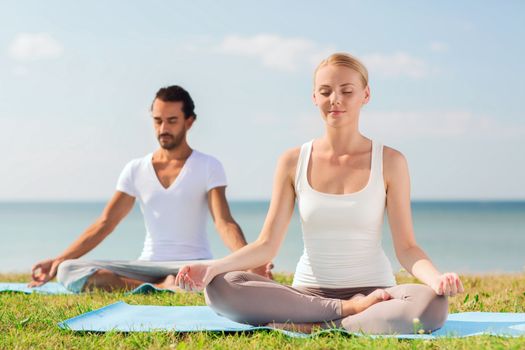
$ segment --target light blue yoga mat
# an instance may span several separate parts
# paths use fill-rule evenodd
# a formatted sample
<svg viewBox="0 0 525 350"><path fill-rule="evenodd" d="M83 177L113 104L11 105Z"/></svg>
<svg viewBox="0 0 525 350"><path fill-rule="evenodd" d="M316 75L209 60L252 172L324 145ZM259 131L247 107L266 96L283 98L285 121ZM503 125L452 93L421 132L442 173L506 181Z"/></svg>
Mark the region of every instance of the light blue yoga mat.
<svg viewBox="0 0 525 350"><path fill-rule="evenodd" d="M129 332L164 331L192 332L199 331L251 331L261 329L273 329L269 327L256 327L235 322L217 315L213 310L206 306L164 306L130 305L123 302L118 302L102 308L67 320L59 323L59 327L76 331L90 331L99 332L114 331ZM387 335L391 337L418 339L432 339L445 336L464 337L486 334L504 336L525 336L525 313L501 313L469 312L463 313L450 314L446 323L443 328L431 334L411 334ZM286 331L278 330L290 336L297 337L308 337L313 335Z"/></svg>
<svg viewBox="0 0 525 350"><path fill-rule="evenodd" d="M28 294L36 293L45 294L75 294L67 290L62 284L54 282L49 282L39 287L31 288L27 286L27 283L0 283L0 292L16 292Z"/></svg>
<svg viewBox="0 0 525 350"><path fill-rule="evenodd" d="M0 292L18 292L27 294L31 294L33 293L57 295L64 294L75 294L65 288L62 284L54 282L48 282L42 286L33 288L28 287L26 283L0 283ZM173 292L173 291L164 289L160 289L149 283L144 283L128 293L131 294L145 294L157 292Z"/></svg>

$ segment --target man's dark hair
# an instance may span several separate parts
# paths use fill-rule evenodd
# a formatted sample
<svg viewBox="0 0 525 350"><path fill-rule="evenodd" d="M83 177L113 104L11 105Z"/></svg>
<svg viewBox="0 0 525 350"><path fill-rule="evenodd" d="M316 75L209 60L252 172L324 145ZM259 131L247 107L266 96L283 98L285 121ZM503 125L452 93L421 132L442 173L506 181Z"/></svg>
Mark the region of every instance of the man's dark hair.
<svg viewBox="0 0 525 350"><path fill-rule="evenodd" d="M153 104L156 99L166 102L183 102L182 109L186 119L193 117L196 119L196 115L194 111L195 106L193 101L189 93L185 89L181 87L176 85L171 85L173 86L163 87L158 90L152 103L151 109L153 108Z"/></svg>

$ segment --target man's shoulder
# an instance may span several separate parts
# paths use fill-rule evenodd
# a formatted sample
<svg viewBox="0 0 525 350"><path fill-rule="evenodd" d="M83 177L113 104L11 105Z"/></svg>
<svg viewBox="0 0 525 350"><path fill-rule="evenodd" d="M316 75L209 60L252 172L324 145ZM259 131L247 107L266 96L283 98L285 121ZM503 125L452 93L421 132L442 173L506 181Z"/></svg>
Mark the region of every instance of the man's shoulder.
<svg viewBox="0 0 525 350"><path fill-rule="evenodd" d="M197 161L207 165L208 166L214 166L221 165L221 164L220 160L216 157L214 156L194 149L193 151L195 157Z"/></svg>
<svg viewBox="0 0 525 350"><path fill-rule="evenodd" d="M138 158L134 158L127 162L124 169L128 169L130 171L135 171L140 168L144 168L148 163L151 159L152 155L152 153L150 153L146 155Z"/></svg>

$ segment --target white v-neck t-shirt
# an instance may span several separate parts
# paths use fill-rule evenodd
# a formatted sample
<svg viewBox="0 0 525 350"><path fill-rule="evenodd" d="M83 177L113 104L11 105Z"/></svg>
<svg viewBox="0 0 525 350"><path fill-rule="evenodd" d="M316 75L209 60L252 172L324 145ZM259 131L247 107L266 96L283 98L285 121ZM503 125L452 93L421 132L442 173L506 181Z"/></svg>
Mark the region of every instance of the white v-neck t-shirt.
<svg viewBox="0 0 525 350"><path fill-rule="evenodd" d="M144 218L146 233L143 250L138 260L162 261L211 259L212 255L209 244L206 227L209 213L207 195L208 191L214 188L227 185L225 173L222 165L215 157L193 150L174 182L167 188L163 187L157 176L152 163L152 152L144 157L130 161L124 168L118 180L116 189L136 198L139 202Z"/></svg>

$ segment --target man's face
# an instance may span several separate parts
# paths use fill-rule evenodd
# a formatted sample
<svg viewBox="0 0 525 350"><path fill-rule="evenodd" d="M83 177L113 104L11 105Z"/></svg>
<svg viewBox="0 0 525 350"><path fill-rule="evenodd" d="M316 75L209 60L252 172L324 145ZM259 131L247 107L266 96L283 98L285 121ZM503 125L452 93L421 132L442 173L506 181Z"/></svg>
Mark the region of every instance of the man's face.
<svg viewBox="0 0 525 350"><path fill-rule="evenodd" d="M166 102L155 98L152 108L152 115L156 136L162 149L171 150L177 148L185 138L187 130L189 130L194 120L193 117L186 119L183 111L183 102Z"/></svg>

